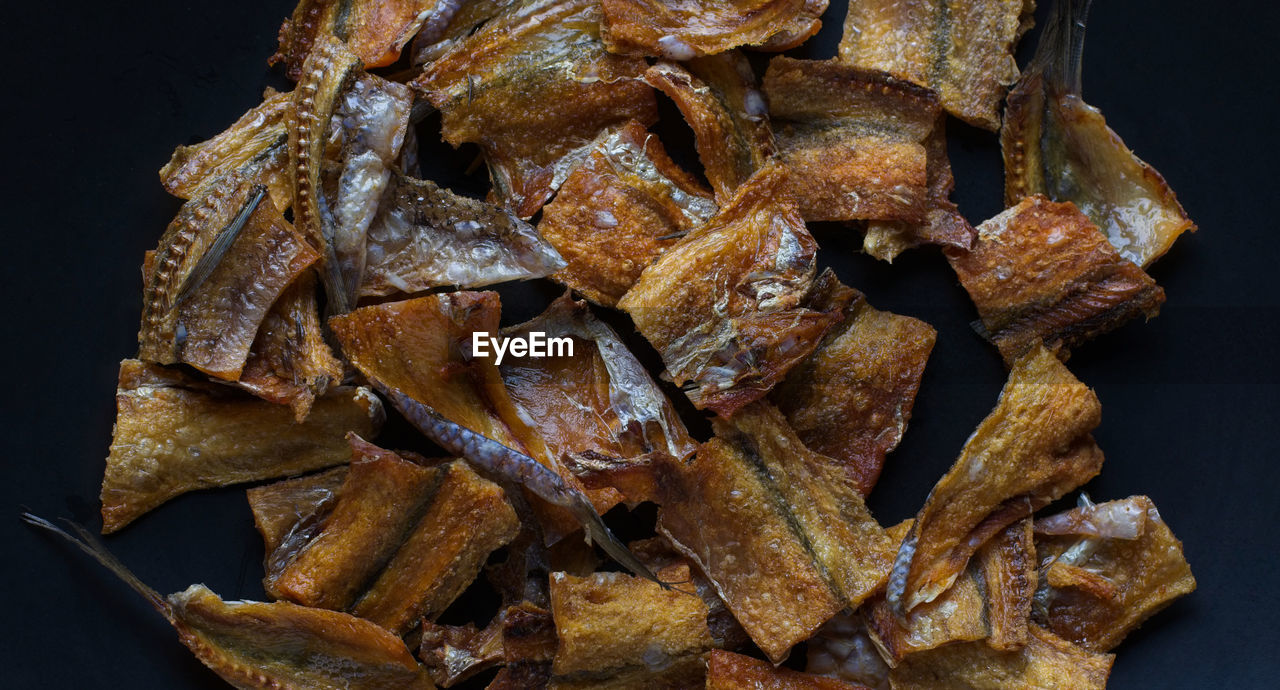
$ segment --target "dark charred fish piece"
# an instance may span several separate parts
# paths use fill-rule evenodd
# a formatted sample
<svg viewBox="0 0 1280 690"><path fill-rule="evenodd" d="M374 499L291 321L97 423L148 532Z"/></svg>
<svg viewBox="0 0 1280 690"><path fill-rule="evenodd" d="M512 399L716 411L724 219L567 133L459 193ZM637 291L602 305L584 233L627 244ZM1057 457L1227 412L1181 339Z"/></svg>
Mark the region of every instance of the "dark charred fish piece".
<svg viewBox="0 0 1280 690"><path fill-rule="evenodd" d="M551 244L567 264L551 277L596 303L612 307L659 254L718 210L703 186L669 159L656 135L649 132L637 121L602 134L584 160L569 175L552 202L544 207L537 231Z"/></svg>
<svg viewBox="0 0 1280 690"><path fill-rule="evenodd" d="M620 54L653 56L679 61L720 53L742 46L782 51L799 45L821 28L820 16L827 6L826 0L733 0L729 1L695 0L675 3L658 0L602 0L603 18L602 33L609 50Z"/></svg>
<svg viewBox="0 0 1280 690"><path fill-rule="evenodd" d="M771 60L763 82L780 157L790 171L791 186L806 221L883 220L922 222L930 205L927 140L941 111L936 96L928 90L880 72L865 71L834 61L807 61L778 56Z"/></svg>
<svg viewBox="0 0 1280 690"><path fill-rule="evenodd" d="M369 230L360 293L362 297L384 296L398 292L414 293L445 285L468 289L509 281L544 277L564 267L565 263L550 243L529 225L504 208L458 195L427 180L418 180L397 174L393 177Z"/></svg>
<svg viewBox="0 0 1280 690"><path fill-rule="evenodd" d="M1041 341L1065 358L1071 349L1138 316L1154 317L1164 301L1164 292L1140 267L1119 255L1100 230L1070 203L1056 203L1038 195L1024 198L1014 206L978 227L978 237L971 251L948 250L947 258L978 310L985 333L1009 363Z"/></svg>
<svg viewBox="0 0 1280 690"><path fill-rule="evenodd" d="M827 290L848 294L834 299L848 303L843 308L844 319L829 332L812 354L790 371L785 379L770 393L770 400L781 410L806 447L841 462L845 481L865 497L876 483L887 453L897 446L906 429L925 366L936 340L936 330L920 320L873 309L861 294L840 284L831 274L822 275L815 286L815 293Z"/></svg>
<svg viewBox="0 0 1280 690"><path fill-rule="evenodd" d="M306 420L298 424L288 408L260 400L233 388L199 381L180 372L132 360L123 361L116 397L117 419L101 492L104 533L114 532L156 506L187 491L295 475L345 462L350 455L343 437L349 431L370 435L380 428L384 413L378 400L368 389L341 387L318 399Z"/></svg>
<svg viewBox="0 0 1280 690"><path fill-rule="evenodd" d="M1108 652L1149 617L1196 588L1196 581L1183 555L1181 542L1174 536L1149 498L1135 496L1094 505L1085 498L1077 509L1035 522L1037 552L1042 563L1039 586L1035 596L1034 620L1042 626L1090 651Z"/></svg>
<svg viewBox="0 0 1280 690"><path fill-rule="evenodd" d="M825 624L816 635L807 641L807 654L805 671L810 674L834 678L876 690L889 690L888 679L889 669L867 632L862 616L852 613L839 613Z"/></svg>
<svg viewBox="0 0 1280 690"><path fill-rule="evenodd" d="M292 94L269 92L261 104L250 110L225 131L204 142L176 148L170 160L160 171L161 182L168 192L182 199L193 199L200 196L226 175L237 171L246 179L266 187L274 204L282 212L291 205L293 195L288 163L288 119L293 100Z"/></svg>
<svg viewBox="0 0 1280 690"><path fill-rule="evenodd" d="M1181 233L1197 229L1160 173L1137 157L1108 126L1100 111L1081 100L1082 54L1089 0L1058 0L1039 40L1036 54L1017 86L1009 93L1001 137L1005 169L1005 201L1010 207L1026 196L1042 193L1055 201L1071 201L1102 230L1121 255L1144 269L1166 252Z"/></svg>
<svg viewBox="0 0 1280 690"><path fill-rule="evenodd" d="M1082 690L1104 690L1115 655L1094 653L1072 644L1036 626L1030 626L1027 644L1018 652L1001 652L981 641L949 645L910 656L889 674L891 686L896 690L1002 690L1008 688L1070 688Z"/></svg>
<svg viewBox="0 0 1280 690"><path fill-rule="evenodd" d="M985 543L1007 527L1089 480L1099 472L1104 457L1089 432L1101 421L1100 403L1091 389L1077 380L1052 352L1037 344L1015 362L996 407L968 439L955 464L935 485L900 548L887 589L887 599L897 612L907 613L946 592L965 569L972 555Z"/></svg>
<svg viewBox="0 0 1280 690"><path fill-rule="evenodd" d="M786 171L771 164L742 186L718 214L659 257L617 304L631 316L638 330L658 349L673 381L684 387L695 406L726 416L764 395L816 347L823 334L840 319L838 312L810 309L806 303L814 279L816 245L790 199Z"/></svg>
<svg viewBox="0 0 1280 690"><path fill-rule="evenodd" d="M694 60L682 64L663 61L648 69L644 79L672 99L695 134L695 144L707 178L714 190L717 204L724 205L731 199L738 188L755 174L777 151L768 117L768 107L762 94L757 88L756 77L746 57L736 50Z"/></svg>
<svg viewBox="0 0 1280 690"><path fill-rule="evenodd" d="M776 666L766 661L724 650L713 650L708 656L706 686L707 690L748 690L762 688L796 690L868 690L865 686L838 679Z"/></svg>
<svg viewBox="0 0 1280 690"><path fill-rule="evenodd" d="M74 535L34 515L23 514L24 521L62 536L109 569L143 597L178 630L180 640L205 665L236 688L271 690L301 688L364 690L378 690L389 687L432 690L434 686L399 637L373 623L342 613L300 606L286 602L224 601L203 585L193 585L186 590L164 597L143 583L84 529L73 524Z"/></svg>
<svg viewBox="0 0 1280 690"><path fill-rule="evenodd" d="M634 119L648 125L656 121L656 102L651 89L639 79L646 66L643 59L608 54L599 36L600 9L596 0L535 0L509 7L427 67L413 83L442 113L443 137L454 146L469 142L479 144L488 162L496 198L522 218L530 218L556 190L602 130Z"/></svg>
<svg viewBox="0 0 1280 690"><path fill-rule="evenodd" d="M279 47L268 64L283 63L290 78L300 81L305 73L304 61L317 43L329 35L339 39L368 67L383 67L396 62L404 46L420 32L429 34L441 32L461 6L469 4L461 0L301 0L290 17L284 21L279 31Z"/></svg>
<svg viewBox="0 0 1280 690"><path fill-rule="evenodd" d="M527 602L506 608L503 627L503 641L505 665L489 686L489 690L538 690L548 687L551 676L551 667L558 645L555 625L551 613L543 608Z"/></svg>
<svg viewBox="0 0 1280 690"><path fill-rule="evenodd" d="M1000 125L999 105L1007 86L1015 82L1019 74L1013 53L1017 41L1030 26L1034 3L1029 0L946 0L938 3L919 0L850 0L837 59L861 69L880 70L936 91L946 112L970 124L996 132Z"/></svg>

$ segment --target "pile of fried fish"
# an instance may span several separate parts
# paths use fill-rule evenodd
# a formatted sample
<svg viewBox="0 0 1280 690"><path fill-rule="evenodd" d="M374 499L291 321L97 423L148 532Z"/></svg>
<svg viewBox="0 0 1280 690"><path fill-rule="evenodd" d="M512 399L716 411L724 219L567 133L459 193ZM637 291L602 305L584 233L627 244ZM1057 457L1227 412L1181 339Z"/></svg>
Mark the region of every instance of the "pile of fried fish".
<svg viewBox="0 0 1280 690"><path fill-rule="evenodd" d="M1012 50L1031 24L1030 0L851 0L836 58L759 57L800 45L820 28L827 0L304 0L283 24L276 56L295 88L274 92L215 138L178 149L160 174L165 190L186 201L143 264L144 302L137 357L121 363L115 430L101 490L103 533L112 533L183 492L242 483L265 549L265 602L225 601L201 584L165 597L139 582L85 533L73 537L152 602L201 661L238 688L433 688L483 677L491 688L1102 688L1119 642L1150 615L1196 587L1180 545L1149 498L1139 495L1036 516L1100 472L1099 399L1063 364L1071 349L1137 316L1154 317L1165 294L1145 271L1192 224L1159 173L1133 155L1081 96L1080 58L1088 0L1058 0L1030 65L1019 71ZM921 244L941 247L1010 373L1001 395L912 520L884 527L863 503L904 432L936 332L921 320L880 310L815 262L814 221L862 229L865 252L885 261ZM954 206L944 127L948 116L1000 134L1008 209L974 228ZM437 111L444 141L478 148L493 184L486 200L465 197L424 178L418 160L424 119ZM559 282L566 293L530 322L504 328L496 283L537 278ZM472 353L473 334L519 339L535 332L572 341L572 356L495 360ZM700 172L676 164L655 132L660 99L669 99L692 131ZM493 619L459 626L436 621L472 585L496 590L502 604ZM439 458L374 445L389 409L423 433ZM656 529L626 544L600 518L601 514L656 503ZM661 357L665 372L644 366L602 314L622 312ZM711 438L692 438L669 393L712 415Z"/></svg>

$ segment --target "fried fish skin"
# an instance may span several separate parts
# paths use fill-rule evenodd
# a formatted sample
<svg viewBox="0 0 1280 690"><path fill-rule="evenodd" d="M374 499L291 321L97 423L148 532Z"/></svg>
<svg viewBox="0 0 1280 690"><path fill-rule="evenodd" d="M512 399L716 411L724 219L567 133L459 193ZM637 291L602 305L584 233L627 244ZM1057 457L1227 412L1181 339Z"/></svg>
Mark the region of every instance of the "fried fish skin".
<svg viewBox="0 0 1280 690"><path fill-rule="evenodd" d="M183 373L134 360L124 360L121 365L117 402L117 419L101 493L104 534L113 532L169 499L192 490L295 475L340 464L350 457L344 437L349 430L371 436L382 424L382 406L369 390L341 386L318 400L305 422L297 423L288 408L266 402L230 388L196 380Z"/></svg>
<svg viewBox="0 0 1280 690"><path fill-rule="evenodd" d="M1000 133L1005 169L1005 204L1012 206L1025 196L1042 193L1055 201L1073 201L1106 235L1121 256L1144 268L1166 253L1180 234L1197 230L1162 175L1128 149L1120 138L1108 127L1100 111L1084 102L1081 95L1081 64L1089 0L1058 0L1038 43L1036 54L1021 80L1008 95L1004 126Z"/></svg>
<svg viewBox="0 0 1280 690"><path fill-rule="evenodd" d="M279 547L300 522L307 520L327 506L331 508L345 480L348 470L348 466L339 466L324 471L250 488L246 492L246 497L253 515L255 526L263 538L267 559Z"/></svg>
<svg viewBox="0 0 1280 690"><path fill-rule="evenodd" d="M709 655L706 686L707 690L867 690L864 686L829 677L777 667L765 661L723 650L713 650Z"/></svg>
<svg viewBox="0 0 1280 690"><path fill-rule="evenodd" d="M824 0L735 0L728 1L686 0L671 2L656 0L602 0L603 18L602 35L610 51L622 54L655 56L680 61L724 52L740 46L753 46L773 50L784 50L797 46L821 28L820 16L828 3Z"/></svg>
<svg viewBox="0 0 1280 690"><path fill-rule="evenodd" d="M283 63L290 78L298 81L304 73L303 62L319 38L333 36L345 42L367 67L389 66L397 60L403 47L420 32L440 31L448 24L461 3L457 0L301 0L289 18L285 19L279 30L279 47L267 64Z"/></svg>
<svg viewBox="0 0 1280 690"><path fill-rule="evenodd" d="M1028 197L978 227L978 237L971 251L947 250L947 258L977 308L986 334L1009 364L1037 343L1042 342L1065 358L1071 349L1138 316L1154 317L1164 301L1164 291L1137 265L1118 254L1102 232L1071 203L1054 203L1042 195Z"/></svg>
<svg viewBox="0 0 1280 690"><path fill-rule="evenodd" d="M1036 626L1030 626L1028 642L1021 650L1013 652L997 651L981 641L946 646L911 656L888 674L892 690L1004 690L1010 688L1077 688L1081 690L1103 690L1115 657L1111 654L1099 654L1080 648Z"/></svg>
<svg viewBox="0 0 1280 690"><path fill-rule="evenodd" d="M1091 479L1100 471L1103 455L1089 432L1101 422L1101 406L1092 389L1077 380L1053 352L1037 344L1015 362L996 407L969 438L952 468L936 483L900 548L887 589L889 602L905 613L940 596L964 570L972 555L1001 530Z"/></svg>
<svg viewBox="0 0 1280 690"><path fill-rule="evenodd" d="M881 70L936 91L948 113L977 127L995 131L1000 127L999 105L1007 86L1017 81L1019 72L1012 52L1017 41L1030 26L1029 17L1035 2L1024 0L850 0L837 59L863 69Z"/></svg>

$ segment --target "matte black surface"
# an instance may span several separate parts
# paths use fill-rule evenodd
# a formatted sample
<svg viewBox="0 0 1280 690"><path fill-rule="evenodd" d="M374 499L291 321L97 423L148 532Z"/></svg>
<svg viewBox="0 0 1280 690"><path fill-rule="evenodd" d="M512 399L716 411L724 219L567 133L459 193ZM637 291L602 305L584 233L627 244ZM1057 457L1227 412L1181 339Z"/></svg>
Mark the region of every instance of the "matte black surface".
<svg viewBox="0 0 1280 690"><path fill-rule="evenodd" d="M4 323L6 379L17 382L0 399L8 434L0 525L6 563L0 576L5 629L0 676L5 687L225 687L181 646L167 624L114 577L65 545L18 523L19 505L47 517L68 516L96 528L99 485L114 416L113 393L118 361L136 352L141 260L180 205L159 187L156 172L175 146L213 136L258 101L263 86L288 84L264 65L290 1L229 3L9 3L2 26L10 65L5 74L3 295L15 302ZM1112 688L1274 687L1278 673L1277 559L1280 371L1275 364L1280 302L1276 288L1275 33L1280 14L1273 4L1249 3L1254 8L1180 0L1102 0L1094 5L1085 52L1084 93L1132 148L1164 174L1201 230L1182 239L1152 270L1169 300L1157 320L1129 325L1079 350L1069 363L1075 374L1098 390L1105 416L1097 437L1108 457L1101 476L1086 488L1098 500L1148 493L1184 544L1200 589L1150 621L1118 649ZM912 514L994 402L1005 375L996 352L968 328L975 311L938 252L916 249L889 266L858 254L858 233L825 226L815 229L823 260L879 307L927 319L940 331L910 428L869 502L886 525ZM143 517L106 544L144 580L165 593L202 581L226 598L261 598L261 547L240 488L184 495ZM974 224L1000 211L1002 171L995 136L952 122L949 128L959 207ZM557 289L538 283L504 288L508 323L533 315ZM839 39L844 2L836 1L821 36L799 54L827 57ZM445 165L455 178L471 157L453 154ZM1025 63L1036 32L1019 51Z"/></svg>

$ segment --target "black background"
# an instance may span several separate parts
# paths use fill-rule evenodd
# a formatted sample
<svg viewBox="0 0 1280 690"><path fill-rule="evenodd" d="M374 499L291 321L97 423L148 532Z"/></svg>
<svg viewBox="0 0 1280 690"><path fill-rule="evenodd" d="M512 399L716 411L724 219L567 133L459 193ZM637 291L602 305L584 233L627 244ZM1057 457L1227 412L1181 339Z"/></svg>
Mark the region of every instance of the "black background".
<svg viewBox="0 0 1280 690"><path fill-rule="evenodd" d="M156 172L175 146L215 135L258 101L264 85L288 86L265 62L291 2L9 3L4 18L5 72L3 217L6 262L0 293L13 303L3 323L7 389L0 397L9 446L0 488L0 531L6 564L0 572L6 630L0 676L8 687L223 687L179 644L172 629L129 590L78 553L18 522L20 505L46 517L66 516L98 528L98 489L114 416L113 393L118 361L136 352L141 260L180 205L159 187ZM1102 475L1085 487L1097 501L1146 493L1183 542L1200 590L1161 613L1119 647L1112 679L1114 688L1275 687L1280 631L1277 624L1278 406L1275 186L1276 28L1280 14L1271 3L1209 3L1178 0L1103 0L1093 8L1085 54L1084 93L1132 148L1165 175L1201 231L1183 238L1150 271L1169 296L1161 316L1148 323L1134 322L1078 350L1069 365L1103 400L1104 422L1095 435L1108 456ZM885 525L913 514L997 396L1005 375L995 351L969 329L975 311L936 250L913 250L890 267L858 254L859 234L836 226L819 226L820 260L867 294L874 306L927 319L940 332L908 434L890 460L869 504ZM106 543L145 581L165 593L202 581L225 598L261 598L261 548L240 488L184 495L146 516ZM1000 211L1002 171L995 136L951 122L949 134L960 209L975 224ZM557 290L533 283L503 288L507 324L528 318ZM472 155L428 142L425 151L447 157L428 168L465 191L482 189L483 176L461 177ZM839 38L844 2L836 1L821 34L796 55L830 57ZM689 142L679 121L663 126L669 149ZM1037 30L1020 49L1020 64L1029 56Z"/></svg>

